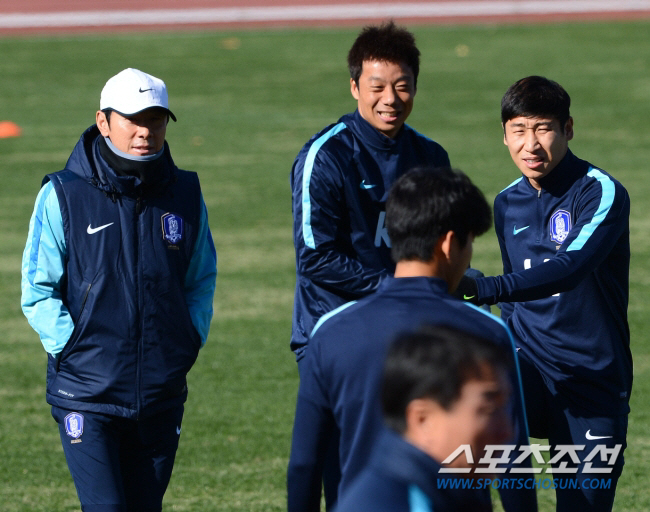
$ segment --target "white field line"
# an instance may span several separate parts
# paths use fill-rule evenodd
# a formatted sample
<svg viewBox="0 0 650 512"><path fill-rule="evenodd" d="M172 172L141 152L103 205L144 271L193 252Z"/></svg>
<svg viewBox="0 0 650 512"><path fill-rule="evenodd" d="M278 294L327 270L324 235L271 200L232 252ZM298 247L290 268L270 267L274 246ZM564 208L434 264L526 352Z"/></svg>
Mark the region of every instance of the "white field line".
<svg viewBox="0 0 650 512"><path fill-rule="evenodd" d="M636 11L650 11L650 0L540 0L536 1L512 0L508 1L449 1L417 3L408 2L337 5L320 5L261 7L127 10L97 11L79 11L43 13L12 13L0 15L0 28L19 28L108 26L188 24L258 22L339 20L352 19L461 17L596 13L600 12L621 13Z"/></svg>

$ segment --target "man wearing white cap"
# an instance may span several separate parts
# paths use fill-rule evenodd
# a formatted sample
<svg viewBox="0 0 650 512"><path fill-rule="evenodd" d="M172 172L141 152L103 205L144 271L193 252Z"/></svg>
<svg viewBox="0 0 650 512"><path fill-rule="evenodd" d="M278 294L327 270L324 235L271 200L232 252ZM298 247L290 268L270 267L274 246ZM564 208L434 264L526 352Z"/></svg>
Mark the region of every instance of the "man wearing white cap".
<svg viewBox="0 0 650 512"><path fill-rule="evenodd" d="M197 174L176 168L164 138L169 118L177 120L170 110L164 81L135 69L126 69L110 79L103 89L95 124L84 132L63 170L46 176L37 198L22 262L22 308L30 324L38 333L48 355L46 398L57 421L66 458L84 512L160 511L177 449L187 391L186 378L209 332L216 278L216 255Z"/></svg>

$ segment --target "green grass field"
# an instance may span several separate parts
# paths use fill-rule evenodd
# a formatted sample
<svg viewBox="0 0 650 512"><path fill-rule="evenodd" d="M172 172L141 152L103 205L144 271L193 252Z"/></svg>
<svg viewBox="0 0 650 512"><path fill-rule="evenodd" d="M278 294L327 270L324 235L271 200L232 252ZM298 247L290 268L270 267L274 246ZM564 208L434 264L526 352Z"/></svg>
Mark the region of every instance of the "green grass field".
<svg viewBox="0 0 650 512"><path fill-rule="evenodd" d="M179 121L168 129L168 140L178 166L199 172L219 259L215 314L209 339L189 377L190 392L174 474L165 499L165 511L269 511L285 509L285 476L298 376L289 344L294 276L290 197L288 174L294 157L308 137L356 106L349 93L345 57L358 29L321 29L11 38L0 39L0 120L13 120L23 128L23 137L0 140L0 326L0 509L8 512L80 510L55 426L44 398L46 354L20 311L20 263L33 203L43 175L61 168L82 131L93 122L104 81L125 67L137 67L164 79L170 89L171 107ZM647 468L650 457L650 438L646 431L650 418L650 344L645 333L650 329L650 213L643 200L650 195L650 177L645 175L650 144L650 68L649 21L633 22L505 26L413 26L423 56L419 87L409 125L440 142L449 152L453 164L470 175L490 199L519 175L502 143L498 106L503 92L516 78L541 73L562 83L572 96L576 138L570 145L576 154L606 169L628 187L632 200L632 259L629 316L636 370L625 469L618 491L616 510L645 511L650 509ZM493 230L476 241L473 265L488 274L500 272L500 258ZM539 491L541 512L553 510L553 491Z"/></svg>

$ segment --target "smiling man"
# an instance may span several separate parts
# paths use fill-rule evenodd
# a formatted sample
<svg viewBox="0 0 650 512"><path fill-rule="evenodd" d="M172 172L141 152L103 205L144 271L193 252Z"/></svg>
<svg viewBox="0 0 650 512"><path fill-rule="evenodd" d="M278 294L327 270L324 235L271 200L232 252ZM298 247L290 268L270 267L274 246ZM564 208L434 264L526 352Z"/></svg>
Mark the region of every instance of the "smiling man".
<svg viewBox="0 0 650 512"><path fill-rule="evenodd" d="M168 119L177 120L169 109L167 89L162 80L130 67L109 79L102 91L95 124L83 133L63 171L47 175L37 197L22 263L22 309L33 328L37 331L48 355L46 398L57 421L64 452L84 512L160 511L178 445L187 391L186 376L206 340L210 325L216 274L216 256L197 174L176 168L165 140Z"/></svg>
<svg viewBox="0 0 650 512"><path fill-rule="evenodd" d="M609 465L600 458L593 463L611 483L607 489L560 488L556 490L558 511L608 511L612 508L617 480L622 471L632 382L632 362L627 314L630 252L629 241L630 200L625 188L608 173L573 155L568 146L574 134L574 124L570 112L570 97L558 83L539 76L531 76L520 80L510 87L502 99L502 118L504 141L514 162L523 175L498 195L494 205L495 226L502 254L504 275L473 280L465 278L458 291L459 296L475 297L477 303L502 303L502 316L514 333L518 347L531 437L549 438L549 445L584 445L586 454L598 447L609 450L620 450L615 464ZM570 477L581 481L585 467L583 459Z"/></svg>
<svg viewBox="0 0 650 512"><path fill-rule="evenodd" d="M349 301L365 296L377 289L381 280L393 272L394 264L390 255L390 242L384 225L386 196L391 185L405 171L416 166L442 167L450 165L447 153L440 145L410 128L405 122L412 110L418 83L420 53L410 32L390 22L383 25L365 27L355 41L348 54L351 94L357 102L357 110L344 116L312 137L296 157L290 177L292 189L297 276L291 342L291 347L300 363L313 327L322 315Z"/></svg>
<svg viewBox="0 0 650 512"><path fill-rule="evenodd" d="M393 272L394 264L390 255L390 241L385 228L385 201L389 188L401 174L418 165L434 167L449 166L448 154L440 145L404 124L412 110L418 83L420 53L410 32L390 22L379 26L364 27L348 53L351 95L358 102L356 111L346 115L311 138L296 157L290 176L292 193L293 234L296 257L296 283L290 348L296 353L300 374L305 371L303 361L310 334L320 317L347 302L361 298L375 291L382 280ZM337 492L329 488L326 470L326 497ZM338 475L333 475L332 482L338 482ZM338 468L337 460L330 467Z"/></svg>

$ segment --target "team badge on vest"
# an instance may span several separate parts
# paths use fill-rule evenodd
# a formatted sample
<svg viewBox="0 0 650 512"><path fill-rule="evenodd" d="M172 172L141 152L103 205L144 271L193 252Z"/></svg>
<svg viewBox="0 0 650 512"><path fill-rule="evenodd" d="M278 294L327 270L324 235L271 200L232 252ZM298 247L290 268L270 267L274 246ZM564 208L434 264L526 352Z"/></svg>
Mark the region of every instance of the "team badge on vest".
<svg viewBox="0 0 650 512"><path fill-rule="evenodd" d="M84 416L78 413L74 412L67 415L64 419L64 423L66 434L74 439L78 439L83 434L83 430Z"/></svg>
<svg viewBox="0 0 650 512"><path fill-rule="evenodd" d="M170 244L174 245L181 241L183 237L184 225L182 217L172 213L166 213L161 218L163 234L163 238Z"/></svg>
<svg viewBox="0 0 650 512"><path fill-rule="evenodd" d="M557 210L552 216L550 220L550 236L551 240L561 245L568 236L571 229L571 217L569 212L562 210Z"/></svg>

